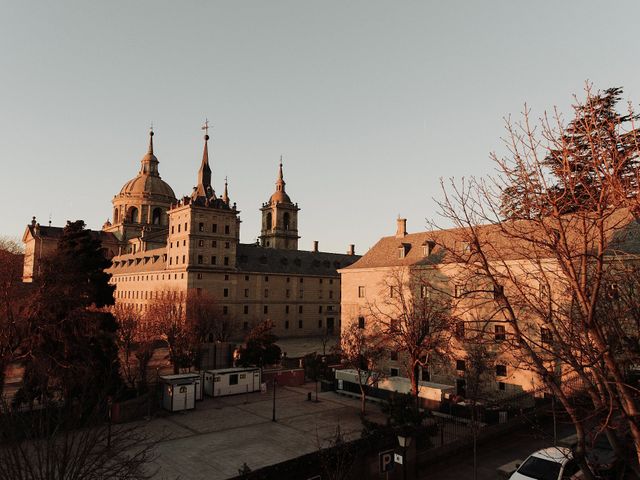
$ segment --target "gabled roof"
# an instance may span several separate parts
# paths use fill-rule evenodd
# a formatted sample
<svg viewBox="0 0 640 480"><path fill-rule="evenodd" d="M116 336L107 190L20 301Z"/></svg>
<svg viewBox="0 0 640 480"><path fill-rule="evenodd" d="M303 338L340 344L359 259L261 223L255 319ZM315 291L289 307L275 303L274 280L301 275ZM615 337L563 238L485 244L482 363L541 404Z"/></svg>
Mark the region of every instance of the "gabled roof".
<svg viewBox="0 0 640 480"><path fill-rule="evenodd" d="M62 237L64 229L63 227L44 226L40 226L29 224L27 227L23 236L23 242L26 238L28 232L32 237L37 238L56 240ZM103 231L102 230L98 231L87 229L91 237L104 243L117 243L118 241L117 237L112 233Z"/></svg>
<svg viewBox="0 0 640 480"><path fill-rule="evenodd" d="M382 237L362 258L345 269L348 270L366 268L429 265L455 262L467 251L471 253L469 245L464 241L468 239L468 230L461 228L455 228L421 232L399 236ZM536 252L535 238L546 239L550 238L549 232L543 232L539 222L518 220L477 226L476 230L479 237L487 247L484 251L490 260L519 260L533 257L544 258L539 252L544 250L544 246L539 246L541 250ZM609 213L605 222L611 253L640 254L640 224L627 209L620 209ZM561 219L571 243L575 241L577 247L585 236L583 224L577 215L567 215ZM544 223L549 230L553 230L554 220L550 220ZM428 248L429 255L425 256L424 246L430 242L433 248ZM400 249L404 250L403 255L398 254ZM450 255L451 250L456 255Z"/></svg>

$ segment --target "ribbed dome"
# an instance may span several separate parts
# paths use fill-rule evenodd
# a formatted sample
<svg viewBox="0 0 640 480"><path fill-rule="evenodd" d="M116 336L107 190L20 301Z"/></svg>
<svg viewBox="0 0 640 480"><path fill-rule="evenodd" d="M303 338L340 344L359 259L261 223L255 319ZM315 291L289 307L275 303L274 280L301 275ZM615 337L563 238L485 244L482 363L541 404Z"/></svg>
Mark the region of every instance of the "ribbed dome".
<svg viewBox="0 0 640 480"><path fill-rule="evenodd" d="M291 203L291 200L287 193L281 190L282 191L276 191L270 198L269 203Z"/></svg>
<svg viewBox="0 0 640 480"><path fill-rule="evenodd" d="M170 199L175 199L175 194L171 187L158 176L154 176L146 174L140 174L126 183L121 189L120 194L140 194L161 195L169 198Z"/></svg>

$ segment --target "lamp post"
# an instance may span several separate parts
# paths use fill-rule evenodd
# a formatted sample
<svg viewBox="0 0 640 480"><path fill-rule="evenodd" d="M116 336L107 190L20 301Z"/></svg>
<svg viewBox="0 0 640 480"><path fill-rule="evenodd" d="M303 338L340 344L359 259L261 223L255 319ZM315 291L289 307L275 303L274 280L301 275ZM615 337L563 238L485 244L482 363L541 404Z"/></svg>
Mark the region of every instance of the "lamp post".
<svg viewBox="0 0 640 480"><path fill-rule="evenodd" d="M276 423L276 390L277 380L274 376L273 383L273 395L272 414L272 421Z"/></svg>
<svg viewBox="0 0 640 480"><path fill-rule="evenodd" d="M398 443L402 450L402 462L403 476L403 480L407 480L407 457L406 452L411 443L411 436L409 436L407 432L401 432L397 434Z"/></svg>

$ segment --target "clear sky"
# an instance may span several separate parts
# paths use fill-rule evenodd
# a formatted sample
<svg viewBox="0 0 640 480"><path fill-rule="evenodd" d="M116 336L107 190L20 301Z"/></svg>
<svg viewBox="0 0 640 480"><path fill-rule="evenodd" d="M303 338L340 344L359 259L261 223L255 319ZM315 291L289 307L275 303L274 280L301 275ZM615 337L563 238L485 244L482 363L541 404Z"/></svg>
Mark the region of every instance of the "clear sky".
<svg viewBox="0 0 640 480"><path fill-rule="evenodd" d="M320 250L344 252L352 242L362 254L382 236L394 234L397 215L407 216L409 232L426 229L425 218L435 218L440 178L490 174L493 168L487 153L501 149L504 116L521 112L525 100L539 113L554 106L568 112L573 93L580 93L587 78L598 88L623 85L627 99L640 103L640 67L638 41L640 2L544 1L292 1L57 1L1 0L0 5L0 143L0 235L20 236L33 214L43 224L63 225L67 219L84 219L90 228L100 228L111 212L111 200L126 181L135 176L147 147L149 123L153 121L155 149L161 174L179 196L191 193L202 153L202 124L207 116L213 126L210 145L215 189L221 194L224 176L229 176L230 197L242 212L241 241L252 242L259 234L260 206L273 192L278 160L283 155L288 194L300 206L301 249L311 249L313 240L320 240Z"/></svg>

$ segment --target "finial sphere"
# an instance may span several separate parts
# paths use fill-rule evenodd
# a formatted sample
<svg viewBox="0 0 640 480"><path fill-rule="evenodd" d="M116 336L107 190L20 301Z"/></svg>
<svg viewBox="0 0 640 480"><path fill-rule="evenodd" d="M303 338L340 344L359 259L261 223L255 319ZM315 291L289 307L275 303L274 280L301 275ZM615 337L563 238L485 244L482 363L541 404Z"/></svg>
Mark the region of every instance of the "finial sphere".
<svg viewBox="0 0 640 480"><path fill-rule="evenodd" d="M150 136L154 136L154 132L151 130L149 133Z"/></svg>
<svg viewBox="0 0 640 480"><path fill-rule="evenodd" d="M204 138L207 142L209 139L209 135L205 135Z"/></svg>

